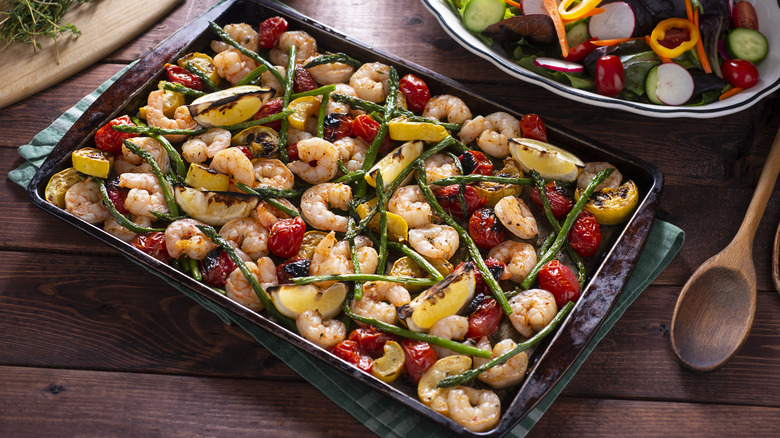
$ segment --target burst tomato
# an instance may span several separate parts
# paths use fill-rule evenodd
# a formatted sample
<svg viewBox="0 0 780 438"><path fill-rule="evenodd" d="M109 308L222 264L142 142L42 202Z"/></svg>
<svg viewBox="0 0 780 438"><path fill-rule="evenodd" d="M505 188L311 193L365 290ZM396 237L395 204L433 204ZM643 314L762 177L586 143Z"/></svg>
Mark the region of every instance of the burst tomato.
<svg viewBox="0 0 780 438"><path fill-rule="evenodd" d="M464 263L468 263L472 265L474 269L475 283L475 296L481 295L487 297L493 296L490 288L484 280L481 272L473 261L459 263L458 268ZM488 257L484 261L490 273L496 281L503 279L506 272L506 265L502 262L492 257ZM469 308L469 312L474 309Z"/></svg>
<svg viewBox="0 0 780 438"><path fill-rule="evenodd" d="M258 111L253 117L254 120L262 119L278 113L283 110L283 98L273 98L266 102ZM281 120L275 120L264 125L277 131L281 130Z"/></svg>
<svg viewBox="0 0 780 438"><path fill-rule="evenodd" d="M123 189L117 186L118 178L107 184L107 190L108 196L115 208L120 214L126 215L130 212L125 208L125 202L127 195L128 189Z"/></svg>
<svg viewBox="0 0 780 438"><path fill-rule="evenodd" d="M318 86L311 74L311 73L300 65L296 65L294 71L293 84L294 92L299 93L316 89Z"/></svg>
<svg viewBox="0 0 780 438"><path fill-rule="evenodd" d="M468 329L465 338L474 339L479 339L485 336L489 337L496 333L502 318L503 313L501 308L493 297L484 296L474 310L468 314Z"/></svg>
<svg viewBox="0 0 780 438"><path fill-rule="evenodd" d="M582 257L588 257L594 255L598 250L601 240L601 233L600 226L593 214L587 211L582 211L573 224L568 236L569 243L576 253Z"/></svg>
<svg viewBox="0 0 780 438"><path fill-rule="evenodd" d="M477 245L481 248L488 250L505 240L506 229L498 219L492 208L480 208L473 213L469 219L468 228L469 234Z"/></svg>
<svg viewBox="0 0 780 438"><path fill-rule="evenodd" d="M327 115L326 115L323 121L323 138L331 142L334 142L342 138L347 137L352 135L352 126L353 120L350 115L341 113L332 113Z"/></svg>
<svg viewBox="0 0 780 438"><path fill-rule="evenodd" d="M539 116L531 113L532 114L526 114L521 118L520 125L522 137L547 142L547 134L545 125Z"/></svg>
<svg viewBox="0 0 780 438"><path fill-rule="evenodd" d="M114 155L122 154L122 140L131 138L138 137L138 134L130 133L125 133L114 130L113 126L123 125L136 126L126 114L110 121L105 125L98 129L94 138L95 143L98 148Z"/></svg>
<svg viewBox="0 0 780 438"><path fill-rule="evenodd" d="M366 352L362 350L357 342L348 339L338 343L338 344L331 348L330 352L336 356L354 365L361 370L367 373L370 373L373 366L373 360Z"/></svg>
<svg viewBox="0 0 780 438"><path fill-rule="evenodd" d="M387 341L392 340L397 340L396 336L382 331L373 326L361 326L352 331L349 335L347 339L357 342L361 349L374 358L381 357L384 353L384 346Z"/></svg>
<svg viewBox="0 0 780 438"><path fill-rule="evenodd" d="M138 234L132 239L131 244L138 249L167 264L171 259L171 258L167 251L164 232L152 232L150 233L146 233Z"/></svg>
<svg viewBox="0 0 780 438"><path fill-rule="evenodd" d="M426 342L406 338L402 340L400 344L404 351L405 355L405 369L406 373L415 384L419 382L422 375L437 361L437 356L432 347Z"/></svg>
<svg viewBox="0 0 780 438"><path fill-rule="evenodd" d="M437 200L444 210L457 219L464 220L460 192L460 185L454 184L439 188L434 193ZM472 186L467 185L464 187L463 198L465 199L468 217L478 209L484 206L488 199L483 196Z"/></svg>
<svg viewBox="0 0 780 438"><path fill-rule="evenodd" d="M380 129L381 125L369 115L365 114L361 114L353 119L352 128L352 133L353 135L361 138L367 142L372 143L376 137ZM391 150L395 143L386 134L379 148L380 155L386 153Z"/></svg>
<svg viewBox="0 0 780 438"><path fill-rule="evenodd" d="M538 276L539 286L544 289L552 293L555 297L558 308L563 306L570 301L576 302L579 297L580 291L580 286L575 274L566 266L561 263L557 260L552 260L544 265L539 271Z"/></svg>
<svg viewBox="0 0 780 438"><path fill-rule="evenodd" d="M216 248L210 252L201 262L200 268L203 281L212 286L221 288L225 286L227 278L237 267L237 266L226 252L221 248Z"/></svg>
<svg viewBox="0 0 780 438"><path fill-rule="evenodd" d="M287 154L289 162L290 161L296 161L300 159L298 151L298 147L296 142L294 144L287 146L286 151L287 149Z"/></svg>
<svg viewBox="0 0 780 438"><path fill-rule="evenodd" d="M462 167L465 174L478 174L490 176L493 172L493 163L482 151L465 151L459 158Z"/></svg>
<svg viewBox="0 0 780 438"><path fill-rule="evenodd" d="M565 188L553 180L545 185L545 193L550 205L551 210L554 217L559 220L565 218L572 208L574 203L573 199L569 192ZM544 208L539 189L535 187L533 187L530 192L530 197L531 201L541 208Z"/></svg>
<svg viewBox="0 0 780 438"><path fill-rule="evenodd" d="M275 255L286 258L294 256L299 250L303 240L303 237L306 231L306 225L301 217L296 217L292 219L282 219L273 224L269 233L268 248Z"/></svg>
<svg viewBox="0 0 780 438"><path fill-rule="evenodd" d="M421 113L430 99L431 98L431 94L427 85L422 79L412 74L408 74L399 79L399 90L403 95L407 103L409 110L417 113Z"/></svg>
<svg viewBox="0 0 780 438"><path fill-rule="evenodd" d="M291 283L292 278L304 277L309 275L310 271L311 260L304 258L294 258L278 265L276 271L278 280L280 284L284 284Z"/></svg>
<svg viewBox="0 0 780 438"><path fill-rule="evenodd" d="M168 81L176 83L195 90L203 90L204 88L202 81L199 77L178 65L170 64L166 64L165 67L167 75Z"/></svg>
<svg viewBox="0 0 780 438"><path fill-rule="evenodd" d="M288 29L288 24L284 18L276 16L265 20L259 24L258 35L257 39L259 48L266 49L271 49L278 43L280 36Z"/></svg>

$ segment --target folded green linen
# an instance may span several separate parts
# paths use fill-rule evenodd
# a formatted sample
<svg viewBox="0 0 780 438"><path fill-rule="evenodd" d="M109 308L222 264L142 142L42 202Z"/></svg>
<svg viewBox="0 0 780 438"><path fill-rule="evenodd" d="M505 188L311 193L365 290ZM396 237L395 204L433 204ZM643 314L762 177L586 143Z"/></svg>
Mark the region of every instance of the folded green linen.
<svg viewBox="0 0 780 438"><path fill-rule="evenodd" d="M226 323L235 323L247 332L262 345L327 396L378 435L384 437L444 437L452 434L403 405L357 381L251 323L209 302L187 288L171 283L177 289L220 317ZM647 242L636 267L623 292L591 342L566 374L550 392L518 425L508 436L523 437L543 415L585 361L590 353L640 294L674 258L683 244L684 234L682 230L671 224L656 219L650 232ZM37 170L62 136L98 96L127 69L123 69L79 102L33 138L30 144L19 147L19 154L27 160L23 164L9 172L9 179L26 188Z"/></svg>

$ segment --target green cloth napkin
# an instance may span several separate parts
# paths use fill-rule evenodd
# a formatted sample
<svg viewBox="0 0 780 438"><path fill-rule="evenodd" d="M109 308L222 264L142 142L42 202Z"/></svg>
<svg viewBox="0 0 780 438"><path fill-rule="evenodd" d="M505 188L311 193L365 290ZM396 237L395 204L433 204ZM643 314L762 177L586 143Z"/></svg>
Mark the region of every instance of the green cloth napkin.
<svg viewBox="0 0 780 438"><path fill-rule="evenodd" d="M319 390L378 435L384 437L420 437L451 436L452 433L429 421L412 410L331 367L327 364L247 321L214 305L187 288L171 283L177 289L220 317L226 323L235 323ZM633 274L623 292L591 342L570 369L551 391L519 424L508 436L523 437L541 417L575 374L591 352L638 296L674 258L683 244L684 236L682 230L671 224L656 219L653 225L648 240ZM9 179L26 188L37 170L62 136L95 99L127 69L123 69L53 122L50 126L35 136L29 145L19 146L19 154L27 160L23 164L9 172Z"/></svg>

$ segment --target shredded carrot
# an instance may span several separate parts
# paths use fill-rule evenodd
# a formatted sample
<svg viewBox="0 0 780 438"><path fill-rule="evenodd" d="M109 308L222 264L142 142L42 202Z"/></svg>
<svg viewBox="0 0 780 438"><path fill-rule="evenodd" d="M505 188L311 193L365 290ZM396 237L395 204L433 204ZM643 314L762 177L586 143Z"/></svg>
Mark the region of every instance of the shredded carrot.
<svg viewBox="0 0 780 438"><path fill-rule="evenodd" d="M691 0L684 0L685 7L688 20L692 21L693 23L693 9L692 5Z"/></svg>
<svg viewBox="0 0 780 438"><path fill-rule="evenodd" d="M589 17L600 14L601 13L606 11L606 9L596 7L576 19L572 20L563 20L565 24L567 24Z"/></svg>
<svg viewBox="0 0 780 438"><path fill-rule="evenodd" d="M518 8L522 10L522 6L518 3L514 1L510 0L504 0L505 3L511 6Z"/></svg>
<svg viewBox="0 0 780 438"><path fill-rule="evenodd" d="M743 90L743 88L739 87L733 87L727 91L722 94L719 98L721 101L735 95Z"/></svg>
<svg viewBox="0 0 780 438"><path fill-rule="evenodd" d="M642 37L638 37L634 38L619 38L615 39L595 40L591 41L591 43L597 46L610 46L620 44L626 42L644 38Z"/></svg>
<svg viewBox="0 0 780 438"><path fill-rule="evenodd" d="M566 36L566 32L563 21L558 10L558 5L556 0L544 0L544 5L546 10L552 19L555 27L561 49L562 57L567 58L569 50L568 43Z"/></svg>
<svg viewBox="0 0 780 438"><path fill-rule="evenodd" d="M702 39L701 34L696 44L696 48L699 59L703 69L706 73L711 74L712 70L704 48ZM696 28L699 29L699 19L698 8L694 12L694 23Z"/></svg>

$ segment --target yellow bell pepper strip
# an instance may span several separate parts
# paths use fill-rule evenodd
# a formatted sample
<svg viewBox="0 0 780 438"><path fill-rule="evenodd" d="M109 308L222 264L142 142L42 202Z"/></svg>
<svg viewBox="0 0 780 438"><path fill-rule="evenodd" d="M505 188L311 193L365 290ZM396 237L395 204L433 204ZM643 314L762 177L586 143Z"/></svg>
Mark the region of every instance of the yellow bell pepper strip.
<svg viewBox="0 0 780 438"><path fill-rule="evenodd" d="M557 8L561 19L565 21L571 21L583 18L601 3L601 0L583 0L573 7L570 6L577 0L563 0Z"/></svg>
<svg viewBox="0 0 780 438"><path fill-rule="evenodd" d="M698 29L692 21L680 18L671 18L661 21L655 28L647 41L650 46L659 57L672 59L679 56L696 46L700 36ZM682 41L678 43L678 39L677 33L687 36L687 40Z"/></svg>
<svg viewBox="0 0 780 438"><path fill-rule="evenodd" d="M567 24L573 23L579 20L597 15L606 11L606 9L596 7L584 14L580 17L576 19L570 20L564 19L564 24L569 25Z"/></svg>
<svg viewBox="0 0 780 438"><path fill-rule="evenodd" d="M550 17L552 18L561 49L562 57L565 58L568 56L569 48L564 25L563 20L559 12L556 0L544 0L545 9Z"/></svg>

